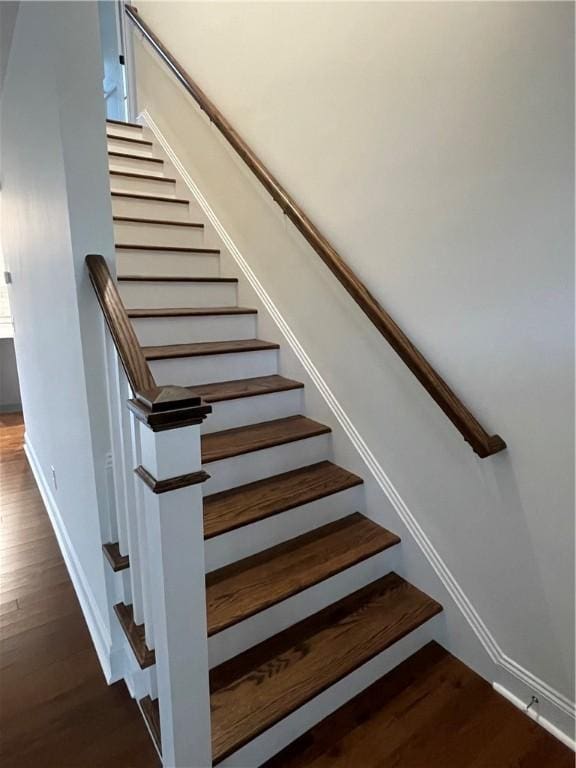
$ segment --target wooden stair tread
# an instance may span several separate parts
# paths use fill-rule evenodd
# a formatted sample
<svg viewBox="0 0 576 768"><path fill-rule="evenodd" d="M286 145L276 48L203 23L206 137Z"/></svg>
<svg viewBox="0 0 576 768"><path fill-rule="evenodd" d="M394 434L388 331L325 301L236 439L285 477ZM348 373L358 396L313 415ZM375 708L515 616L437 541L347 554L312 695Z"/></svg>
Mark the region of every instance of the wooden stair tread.
<svg viewBox="0 0 576 768"><path fill-rule="evenodd" d="M140 244L116 244L114 249L119 250L141 251L154 252L174 252L181 253L204 254L211 254L216 255L220 254L220 250L214 248L194 247L172 246L138 245Z"/></svg>
<svg viewBox="0 0 576 768"><path fill-rule="evenodd" d="M398 543L401 539L359 513L355 513L345 518L338 520L275 546L269 549L209 573L206 578L206 590L208 626L208 636L213 635L246 619Z"/></svg>
<svg viewBox="0 0 576 768"><path fill-rule="evenodd" d="M137 223L159 225L174 227L204 228L204 224L196 222L183 221L159 219L155 219L146 217L118 216L113 216L113 222ZM132 246L136 248L138 247L147 248L147 246Z"/></svg>
<svg viewBox="0 0 576 768"><path fill-rule="evenodd" d="M132 606L121 603L114 605L114 610L132 649L140 667L144 669L155 664L155 652L146 646L145 637L145 629L143 624L139 625L134 622Z"/></svg>
<svg viewBox="0 0 576 768"><path fill-rule="evenodd" d="M142 348L146 360L155 360L228 354L258 351L275 350L279 348L278 343L269 342L256 339L210 342L198 342L186 344L177 344L154 346L147 346Z"/></svg>
<svg viewBox="0 0 576 768"><path fill-rule="evenodd" d="M129 122L127 121L121 121L109 118L107 118L105 123L110 123L108 124L123 126L136 128L143 129L143 125Z"/></svg>
<svg viewBox="0 0 576 768"><path fill-rule="evenodd" d="M114 572L118 572L127 569L129 566L129 556L121 554L118 542L111 542L103 545L103 550Z"/></svg>
<svg viewBox="0 0 576 768"><path fill-rule="evenodd" d="M206 403L213 403L237 399L254 396L263 395L304 388L301 382L285 378L279 375L266 376L212 383L188 387L191 393L200 396ZM256 310L248 310L248 312L256 312Z"/></svg>
<svg viewBox="0 0 576 768"><path fill-rule="evenodd" d="M363 483L361 478L328 461L315 464L204 497L204 538L208 539L236 529L243 526L289 510L358 485Z"/></svg>
<svg viewBox="0 0 576 768"><path fill-rule="evenodd" d="M164 161L162 159L141 155L108 150L108 157L116 157L132 159L159 164L163 164Z"/></svg>
<svg viewBox="0 0 576 768"><path fill-rule="evenodd" d="M138 702L142 713L158 752L161 756L161 736L160 721L159 704L157 699L153 700L150 696L146 696Z"/></svg>
<svg viewBox="0 0 576 768"><path fill-rule="evenodd" d="M237 278L227 277L200 277L155 275L156 276L131 274L129 275L121 275L117 277L117 281L150 282L180 282L203 283L238 283Z"/></svg>
<svg viewBox="0 0 576 768"><path fill-rule="evenodd" d="M250 308L231 306L233 307L200 307L178 308L143 308L127 309L128 317L135 318L184 317L189 316L200 317L204 316L237 315L256 314L258 310ZM204 389L213 385L204 385Z"/></svg>
<svg viewBox="0 0 576 768"><path fill-rule="evenodd" d="M122 141L133 143L141 145L152 146L154 142L141 138L129 137L107 133L107 139Z"/></svg>
<svg viewBox="0 0 576 768"><path fill-rule="evenodd" d="M153 195L142 193L115 191L111 191L111 196L148 201L157 201L166 203L181 204L189 204L189 199L171 197L163 195Z"/></svg>
<svg viewBox="0 0 576 768"><path fill-rule="evenodd" d="M289 417L221 431L203 435L201 441L202 462L204 464L304 439L329 433L331 428L300 415Z"/></svg>
<svg viewBox="0 0 576 768"><path fill-rule="evenodd" d="M211 675L211 690L213 764L217 763L411 632L443 609L439 604L393 572L212 670Z"/></svg>
<svg viewBox="0 0 576 768"><path fill-rule="evenodd" d="M157 176L150 174L138 173L134 172L113 170L109 170L109 175L114 176L126 177L131 178L157 181L163 183L175 183L177 179Z"/></svg>

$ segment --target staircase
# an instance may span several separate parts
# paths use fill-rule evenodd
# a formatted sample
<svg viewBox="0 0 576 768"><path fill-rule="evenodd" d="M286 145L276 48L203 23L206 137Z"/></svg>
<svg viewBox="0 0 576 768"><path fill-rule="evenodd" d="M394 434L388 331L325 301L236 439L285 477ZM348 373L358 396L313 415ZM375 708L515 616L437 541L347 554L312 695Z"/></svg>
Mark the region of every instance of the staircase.
<svg viewBox="0 0 576 768"><path fill-rule="evenodd" d="M401 556L399 538L364 515L363 479L331 461L331 429L306 413L303 384L280 375L279 344L257 338L258 311L238 305L238 278L221 275L220 249L206 246L207 233L180 181L170 176L166 163L140 126L109 121L107 129L119 292L156 383L183 386L213 408L201 427L201 467L209 476L202 485L204 546L206 565L205 595L210 666L211 751L213 764L258 766L280 749L434 637L434 618L442 609L440 605L393 571ZM132 605L121 601L114 609L139 667L153 676L157 653L147 643L147 627L137 623ZM158 748L162 753L161 714L152 676L148 695L141 698L141 708ZM115 540L103 546L109 564L118 574L128 574L134 554Z"/></svg>

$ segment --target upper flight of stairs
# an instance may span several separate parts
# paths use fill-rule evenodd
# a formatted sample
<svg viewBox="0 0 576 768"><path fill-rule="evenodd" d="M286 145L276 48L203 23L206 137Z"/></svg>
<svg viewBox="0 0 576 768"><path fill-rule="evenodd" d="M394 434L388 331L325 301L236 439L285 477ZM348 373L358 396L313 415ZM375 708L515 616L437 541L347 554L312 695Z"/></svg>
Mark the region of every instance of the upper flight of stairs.
<svg viewBox="0 0 576 768"><path fill-rule="evenodd" d="M395 572L401 557L399 538L364 515L363 479L332 462L331 429L306 414L303 383L281 376L278 344L258 337L256 309L238 306L238 278L221 274L220 250L209 245L203 222L194 220L197 208L139 126L108 122L109 161L119 290L157 384L183 385L212 405L213 411L202 425L201 463L211 477L203 484L207 615L210 657L213 761L234 765L235 754L301 710L300 731L312 726L326 709L326 696L332 696L334 709L382 674L386 665L395 665L431 638L430 620L443 608ZM145 626L135 624L131 606L121 603L114 608L139 665L154 670L155 653L146 647ZM147 696L140 705L158 744L161 740L157 702ZM114 541L104 546L112 570L122 572L131 566L128 558Z"/></svg>

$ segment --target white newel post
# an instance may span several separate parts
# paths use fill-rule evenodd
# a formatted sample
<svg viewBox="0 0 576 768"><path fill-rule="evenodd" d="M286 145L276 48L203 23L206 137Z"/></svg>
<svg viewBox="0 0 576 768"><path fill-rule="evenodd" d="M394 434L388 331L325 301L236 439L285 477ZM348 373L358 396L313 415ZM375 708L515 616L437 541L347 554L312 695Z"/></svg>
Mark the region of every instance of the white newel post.
<svg viewBox="0 0 576 768"><path fill-rule="evenodd" d="M192 424L190 416L168 426L152 424L139 406L131 409L140 423L135 433L140 435L141 465L137 470L142 487L149 562L141 564L149 569L154 629L154 638L163 763L165 768L208 768L212 765L211 754L209 674L204 558L202 483L208 476L201 469L200 424L205 414L200 414Z"/></svg>

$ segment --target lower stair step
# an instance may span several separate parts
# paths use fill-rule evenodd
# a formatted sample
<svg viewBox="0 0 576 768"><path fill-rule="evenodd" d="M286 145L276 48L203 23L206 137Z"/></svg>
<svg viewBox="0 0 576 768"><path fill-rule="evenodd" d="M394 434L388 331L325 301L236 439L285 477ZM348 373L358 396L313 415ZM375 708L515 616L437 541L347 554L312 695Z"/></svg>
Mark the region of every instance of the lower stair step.
<svg viewBox="0 0 576 768"><path fill-rule="evenodd" d="M217 763L411 632L443 609L439 604L394 573L386 576L216 668L211 672L211 692L213 763Z"/></svg>
<svg viewBox="0 0 576 768"><path fill-rule="evenodd" d="M122 628L127 638L137 660L141 668L144 669L155 664L155 652L146 646L144 624L135 624L132 606L121 603L114 606L114 610Z"/></svg>
<svg viewBox="0 0 576 768"><path fill-rule="evenodd" d="M213 764L220 762L271 727L442 611L442 606L393 572L212 670L211 677L212 740ZM158 703L146 697L141 705L158 746L160 742Z"/></svg>
<svg viewBox="0 0 576 768"><path fill-rule="evenodd" d="M189 357L198 357L214 355L229 354L258 351L275 350L279 348L278 343L269 342L256 339L208 342L199 342L187 344L172 344L168 345L143 347L144 356L148 360L160 360Z"/></svg>
<svg viewBox="0 0 576 768"><path fill-rule="evenodd" d="M207 612L209 637L321 582L352 566L357 564L398 543L401 539L359 513L347 517L302 535L257 554L212 572L207 577Z"/></svg>
<svg viewBox="0 0 576 768"><path fill-rule="evenodd" d="M304 385L300 382L285 378L279 375L266 376L212 383L188 387L192 394L199 395L206 403L214 403L254 396L270 394L287 391L294 389L302 389Z"/></svg>
<svg viewBox="0 0 576 768"><path fill-rule="evenodd" d="M325 461L259 481L204 497L204 538L208 539L237 529L244 526L362 484L362 478L328 461Z"/></svg>
<svg viewBox="0 0 576 768"><path fill-rule="evenodd" d="M303 416L299 415L260 423L248 426L230 429L203 435L201 441L202 463L204 464L225 459L263 449L329 433L330 428Z"/></svg>

